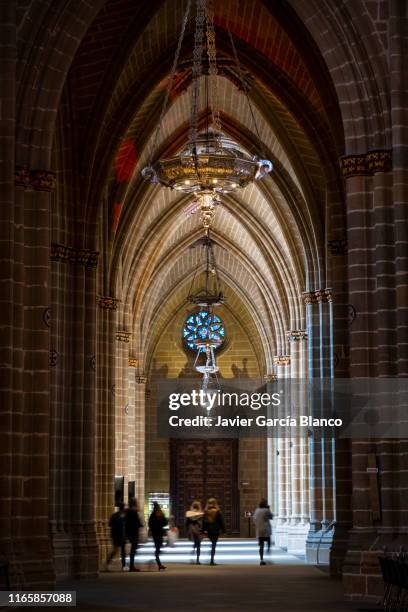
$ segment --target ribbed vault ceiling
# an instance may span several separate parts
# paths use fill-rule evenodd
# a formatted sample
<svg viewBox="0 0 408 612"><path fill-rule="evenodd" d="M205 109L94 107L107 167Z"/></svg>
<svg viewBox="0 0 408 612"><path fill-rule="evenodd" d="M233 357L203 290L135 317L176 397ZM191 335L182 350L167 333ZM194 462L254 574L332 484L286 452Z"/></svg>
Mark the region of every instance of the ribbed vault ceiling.
<svg viewBox="0 0 408 612"><path fill-rule="evenodd" d="M301 295L309 284L318 282L324 240L325 182L338 180L336 162L342 136L339 132L341 122L332 121L338 111L331 82L320 57L292 9L281 2L253 0L228 0L215 3L219 67L218 90L224 132L249 152L258 152L274 161L274 172L262 181L224 199L217 212L214 230L216 253L228 307L248 331L265 371L271 370L273 355L286 353L286 330L304 328L304 310ZM187 216L184 210L190 198L143 182L140 171L152 155L155 132L186 0L168 0L137 3L120 0L110 0L98 15L81 46L71 70L71 98L75 103L84 163L89 169L81 185L90 221L97 214L107 220L103 231L107 256L103 273L109 278L109 291L121 299L120 325L132 330L132 353L144 361L151 359L156 342L169 322L184 305L194 276L197 284L202 267L203 249L189 247L202 233L197 215ZM179 150L187 142L191 87L190 79L192 28L191 23L182 49L180 65L157 142L159 155L167 155ZM255 127L245 95L238 88L239 82L226 29L233 31L256 121ZM200 124L205 125L208 109L201 107ZM90 62L93 52L99 61Z"/></svg>

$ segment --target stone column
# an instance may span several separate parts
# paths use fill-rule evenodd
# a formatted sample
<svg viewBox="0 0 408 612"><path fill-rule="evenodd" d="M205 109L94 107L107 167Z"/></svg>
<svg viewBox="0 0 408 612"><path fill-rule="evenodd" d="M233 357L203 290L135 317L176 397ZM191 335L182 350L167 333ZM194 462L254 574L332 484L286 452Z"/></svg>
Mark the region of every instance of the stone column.
<svg viewBox="0 0 408 612"><path fill-rule="evenodd" d="M302 519L302 501L304 509L305 501L308 497L308 480L305 473L304 467L308 462L308 455L304 445L308 438L302 436L302 430L298 428L297 435L290 437L291 473L291 500L290 523L288 535L288 551L304 554L306 537L308 530L308 520ZM291 403L292 407L291 414L297 417L303 413L302 409L303 389L301 385L302 378L304 381L305 351L301 349L305 344L308 333L304 330L292 330L287 333L290 349L291 387Z"/></svg>
<svg viewBox="0 0 408 612"><path fill-rule="evenodd" d="M331 438L326 436L317 437L316 433L310 432L309 438L310 482L310 527L306 547L306 556L309 563L325 564L329 563L331 544L334 532L333 512L334 484L333 447ZM309 383L313 384L313 380L331 379L333 375L333 341L331 304L332 300L332 293L330 289L323 289L304 294L307 312L308 350L308 373ZM309 396L309 408L316 417L322 416L325 408L323 386L320 394L313 393L313 400Z"/></svg>
<svg viewBox="0 0 408 612"><path fill-rule="evenodd" d="M348 155L340 161L346 182L348 221L348 264L350 319L350 374L352 378L393 376L398 373L397 361L399 336L396 329L396 320L398 316L396 284L397 280L394 226L395 214L392 193L392 152L388 150L376 150L360 155ZM403 536L398 534L398 509L400 505L400 496L395 484L395 472L398 462L399 443L392 440L352 440L352 468L353 488L359 492L354 496L353 527L349 533L348 549L343 568L343 577L346 593L353 595L378 593L380 571L377 557L383 547L396 550L403 544ZM366 473L369 460L377 465L380 471L384 469L381 480L374 476L374 482Z"/></svg>
<svg viewBox="0 0 408 612"><path fill-rule="evenodd" d="M49 330L45 315L50 303L49 275L50 210L51 192L55 185L55 175L50 172L31 171L20 167L14 175L14 151L9 151L10 164L2 164L2 194L0 248L2 289L1 294L1 321L2 407L1 449L3 472L0 482L1 507L0 512L0 559L10 564L11 584L13 589L47 590L53 587L55 577L48 529L49 465ZM13 66L13 35L11 30L2 66ZM14 8L1 8L6 24L14 23ZM7 25L2 35L7 37ZM8 125L14 125L10 115ZM5 113L10 113L10 104ZM9 156L4 149L4 158ZM8 83L8 75L3 82Z"/></svg>
<svg viewBox="0 0 408 612"><path fill-rule="evenodd" d="M314 292L308 292L304 294L306 309L307 339L307 375L310 383L316 375L319 370L320 330L320 325L317 308L317 300ZM309 435L308 443L309 461L309 506L310 526L308 539L314 539L314 535L320 530L321 524L319 519L321 506L321 494L317 472L316 457L319 446L312 435ZM312 403L310 394L309 393L307 403L310 412ZM313 557L312 561L316 561Z"/></svg>
<svg viewBox="0 0 408 612"><path fill-rule="evenodd" d="M279 493L278 504L278 516L276 521L275 534L275 541L276 545L286 549L288 544L288 528L290 520L290 498L291 492L290 488L291 478L290 453L290 439L286 437L277 438L276 445L276 458L278 466L278 472L277 477ZM277 374L277 379L286 379L289 377L290 363L290 356L286 355L275 356L273 361ZM283 416L283 408L279 410L279 416Z"/></svg>
<svg viewBox="0 0 408 612"><path fill-rule="evenodd" d="M129 409L129 345L131 336L130 332L124 329L121 329L116 332L116 371L115 394L115 466L115 474L124 476L125 504L127 501L127 490L129 478L129 425L128 421Z"/></svg>
<svg viewBox="0 0 408 612"><path fill-rule="evenodd" d="M96 489L96 515L100 562L105 560L107 552L110 546L110 538L108 526L108 519L114 508L115 445L115 372L117 317L118 300L109 296L100 296L97 300L98 307L97 314L97 407L96 467L97 473L95 485Z"/></svg>
<svg viewBox="0 0 408 612"><path fill-rule="evenodd" d="M96 386L95 363L96 339L96 275L97 253L86 249L78 249L59 244L51 244L52 272L52 298L50 315L47 319L51 328L50 361L51 372L50 463L50 526L57 577L75 576L80 577L96 576L98 568L98 556L95 527L95 451L96 419L95 398Z"/></svg>
<svg viewBox="0 0 408 612"><path fill-rule="evenodd" d="M275 529L277 522L279 511L279 498L278 453L278 441L273 428L268 429L267 448L267 494L273 516L273 539L275 542ZM268 374L264 376L266 384L266 392L271 395L276 391L276 385L274 384L277 379L276 374ZM275 411L269 406L268 413L268 417L272 418L275 414Z"/></svg>
<svg viewBox="0 0 408 612"><path fill-rule="evenodd" d="M145 495L145 411L146 389L147 377L136 372L135 375L135 397L134 410L135 432L135 485L136 495L142 508Z"/></svg>

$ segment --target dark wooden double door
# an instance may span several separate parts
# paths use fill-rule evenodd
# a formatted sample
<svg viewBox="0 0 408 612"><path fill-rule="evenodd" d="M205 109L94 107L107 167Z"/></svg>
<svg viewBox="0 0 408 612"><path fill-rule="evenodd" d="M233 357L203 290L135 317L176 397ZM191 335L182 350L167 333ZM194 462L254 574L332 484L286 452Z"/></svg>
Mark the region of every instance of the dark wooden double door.
<svg viewBox="0 0 408 612"><path fill-rule="evenodd" d="M190 508L191 502L196 499L201 501L204 507L206 500L210 497L215 497L220 505L225 521L227 534L239 534L239 502L238 479L238 440L224 439L203 439L181 440L171 440L171 493L172 511L175 517L176 524L184 535L185 515L186 510Z"/></svg>

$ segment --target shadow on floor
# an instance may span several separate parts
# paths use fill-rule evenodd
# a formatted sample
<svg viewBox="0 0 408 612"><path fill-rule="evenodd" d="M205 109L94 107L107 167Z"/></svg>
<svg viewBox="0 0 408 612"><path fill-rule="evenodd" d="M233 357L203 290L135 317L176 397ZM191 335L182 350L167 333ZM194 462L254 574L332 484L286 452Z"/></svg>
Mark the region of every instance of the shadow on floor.
<svg viewBox="0 0 408 612"><path fill-rule="evenodd" d="M214 567L203 565L172 564L165 572L158 572L154 565L141 566L142 571L131 574L118 571L102 574L98 580L60 583L60 590L77 590L77 610L82 611L97 609L101 612L130 611L162 612L169 611L203 612L229 610L235 612L256 612L260 610L274 610L278 612L352 612L358 610L357 604L344 601L341 582L330 578L313 567L302 564L257 566L253 565L219 565Z"/></svg>

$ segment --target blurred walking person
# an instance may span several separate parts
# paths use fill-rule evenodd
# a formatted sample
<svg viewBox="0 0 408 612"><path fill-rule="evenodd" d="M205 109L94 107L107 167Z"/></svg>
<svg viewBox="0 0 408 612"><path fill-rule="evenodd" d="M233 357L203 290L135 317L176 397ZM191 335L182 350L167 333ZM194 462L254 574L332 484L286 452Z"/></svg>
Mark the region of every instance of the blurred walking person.
<svg viewBox="0 0 408 612"><path fill-rule="evenodd" d="M153 506L153 510L150 515L148 523L151 534L154 542L155 548L155 557L158 567L158 571L167 569L160 561L160 551L163 544L164 528L169 523L163 512L158 502L154 502Z"/></svg>
<svg viewBox="0 0 408 612"><path fill-rule="evenodd" d="M130 560L129 571L132 572L141 571L136 568L134 562L139 540L139 532L143 524L139 514L138 504L136 498L131 498L128 509L125 516L125 530L126 536L129 541L131 546L130 551Z"/></svg>
<svg viewBox="0 0 408 612"><path fill-rule="evenodd" d="M266 542L268 553L270 552L271 542L271 526L270 521L273 517L266 499L262 499L259 504L259 507L254 511L253 519L255 526L257 539L258 537L260 561L260 565L266 565L264 558L264 546Z"/></svg>
<svg viewBox="0 0 408 612"><path fill-rule="evenodd" d="M216 565L214 560L217 542L220 534L225 532L225 526L223 517L216 499L214 498L209 498L206 505L203 520L203 532L207 534L211 542L211 558L210 565Z"/></svg>
<svg viewBox="0 0 408 612"><path fill-rule="evenodd" d="M186 513L186 527L187 535L193 543L193 553L196 552L196 564L200 564L201 543L203 536L203 519L204 513L200 501L196 500L192 504L190 508Z"/></svg>
<svg viewBox="0 0 408 612"><path fill-rule="evenodd" d="M125 523L125 505L122 503L118 503L118 510L112 514L109 520L109 525L111 533L112 545L112 549L106 561L106 569L108 572L111 562L120 549L122 569L123 571L126 567L126 553L125 548L126 544Z"/></svg>

